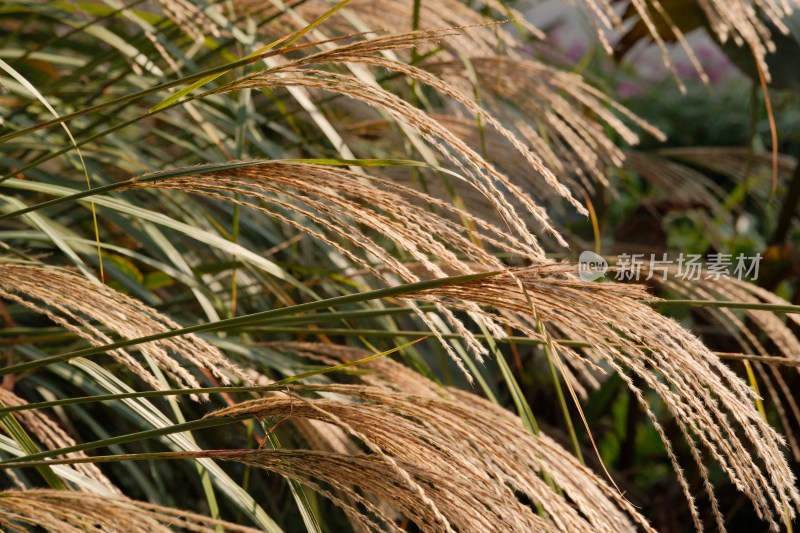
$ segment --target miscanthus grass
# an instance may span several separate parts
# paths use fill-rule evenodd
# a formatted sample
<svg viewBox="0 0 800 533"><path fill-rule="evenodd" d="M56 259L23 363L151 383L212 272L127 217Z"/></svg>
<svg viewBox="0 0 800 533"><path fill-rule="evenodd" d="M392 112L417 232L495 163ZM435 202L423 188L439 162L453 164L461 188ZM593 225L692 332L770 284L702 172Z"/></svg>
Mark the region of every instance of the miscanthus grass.
<svg viewBox="0 0 800 533"><path fill-rule="evenodd" d="M695 528L726 528L726 510L717 496L718 485L733 486L772 531L791 526L800 498L784 440L769 422L757 391L683 325L659 312L661 301L643 285L582 281L574 264L550 258L573 244L565 219L596 214L586 195L609 187L608 166L631 168L664 187L681 185L723 217L718 188L682 167L629 149L645 135L664 140L663 134L587 80L525 50L545 34L500 0L472 7L457 1L136 1L69 4L6 2L0 12L3 128L0 132L0 318L4 323L0 397L0 524L5 530L102 531L402 530L447 531L618 531L655 529L604 464L581 404L616 375L658 436ZM799 324L794 308L771 292L742 281L679 283L655 278L658 290L698 305L737 341L743 360L796 363L800 344L789 323ZM520 382L528 378L505 360L523 340L543 348L569 437L540 425ZM699 2L714 33L749 47L767 80L765 56L773 47L768 27L749 2ZM800 410L780 366L757 364L756 371L784 429L800 423ZM685 39L662 4L632 1L626 16L637 13L658 44ZM623 23L609 2L583 2L603 36ZM779 31L788 6L759 0L757 7ZM789 450L800 459L800 447L790 431ZM727 165L734 156L713 152Z"/></svg>

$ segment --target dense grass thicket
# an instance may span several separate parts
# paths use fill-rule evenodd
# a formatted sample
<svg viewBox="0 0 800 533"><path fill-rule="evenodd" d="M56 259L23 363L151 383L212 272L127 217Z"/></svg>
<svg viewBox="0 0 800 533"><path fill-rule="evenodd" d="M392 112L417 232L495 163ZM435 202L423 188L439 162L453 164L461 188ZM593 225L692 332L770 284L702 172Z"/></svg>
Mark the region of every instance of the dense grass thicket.
<svg viewBox="0 0 800 533"><path fill-rule="evenodd" d="M797 0L584 0L564 4L501 0L104 0L70 1L10 0L0 4L0 526L7 531L579 531L792 530L800 500L796 475L800 458L800 230L796 221L800 199L800 29Z"/></svg>

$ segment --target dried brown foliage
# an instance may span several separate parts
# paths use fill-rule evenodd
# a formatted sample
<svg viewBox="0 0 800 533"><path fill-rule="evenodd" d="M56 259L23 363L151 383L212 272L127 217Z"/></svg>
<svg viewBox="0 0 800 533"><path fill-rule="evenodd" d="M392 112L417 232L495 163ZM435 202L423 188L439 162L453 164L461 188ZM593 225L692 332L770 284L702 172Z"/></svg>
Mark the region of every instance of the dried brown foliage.
<svg viewBox="0 0 800 533"><path fill-rule="evenodd" d="M126 190L172 190L242 205L316 239L383 285L486 271L502 271L482 280L402 295L460 365L462 361L443 338L444 323L419 310L418 302L430 302L479 358L490 353L465 324L468 319L499 339L513 331L546 343L556 336L591 344L584 350L550 347L578 393L605 372L616 371L632 391L663 441L699 530L703 526L682 467L646 394L656 392L686 441L720 529L725 529L705 458L713 459L774 531L800 504L796 481L783 453L783 440L757 412L753 390L692 334L646 305L651 298L642 286L580 282L571 265L547 260L545 238L566 245L540 200L557 197L581 213L588 213L560 176L571 170L580 178L569 185L604 183L606 166L623 164L624 153L602 131L607 125L630 144L638 141L634 127L659 137L660 133L574 74L561 72L515 53L516 39L502 27L429 30L357 39L345 44L319 43L319 52L270 59L267 68L211 90L217 96L247 89L300 90L305 94L333 93L390 118L434 171L446 174L492 209L484 217L365 170L287 161L261 161L232 170L209 172L203 168L161 181L135 177L125 184ZM530 433L514 415L470 393L441 387L390 361L375 362L357 384L298 385L211 414L291 420L314 450L231 450L214 456L259 467L305 484L337 503L357 527L399 530L397 516L404 516L426 531L546 530L607 531L650 529L646 521L625 498L546 435ZM179 327L177 323L135 299L68 271L30 264L0 263L0 297L39 313L95 346L155 334ZM160 531L176 526L203 532L216 525L237 531L242 528L150 504L80 493L29 490L0 492L0 524L9 529ZM251 380L220 351L195 335L184 335L140 345L139 350L180 387L200 386L191 369L210 371L223 383ZM770 36L748 2L701 2L715 32L751 46L763 69ZM746 312L755 329L727 310L714 311L746 349L767 354L753 329L765 332L787 357L796 357L800 344L784 323L761 311ZM409 22L413 3L357 2L352 18L340 12L332 21L341 34ZM170 18L199 43L210 20L264 7L261 2L238 1L203 11L185 0L162 1ZM420 109L375 81L374 69L428 86L449 102L445 113L433 114ZM424 8L419 21L423 27L468 26L486 21L457 0L439 0L437 10ZM775 296L745 284L672 286L688 296L776 302ZM42 413L25 412L18 419L48 449L71 445L71 438ZM286 343L273 346L331 363L352 358L350 348L313 344ZM399 59L443 44L453 50L470 49L469 58L410 65ZM152 387L164 384L126 349L109 354ZM586 0L602 27L620 25L611 2ZM326 5L309 2L288 10L292 26L302 27ZM495 161L483 152L486 136L467 127L470 120L491 132L491 140L514 156ZM787 393L785 380L758 367L771 394ZM648 25L652 10L665 17L661 4L634 0L633 6ZM678 183L689 184L694 176L688 169L662 165ZM770 0L755 2L776 23L784 8ZM627 163L645 176L655 164L638 154ZM711 186L689 191L720 210ZM509 269L493 252L506 252L529 266ZM75 465L76 470L100 483L107 483L97 468ZM0 401L9 406L23 401L0 390ZM495 12L506 12L502 2L487 2ZM394 249L405 251L412 261L399 260ZM799 423L800 409L791 401L789 407ZM508 49L507 57L496 58L497 46ZM517 101L513 114L503 102ZM535 181L517 175L534 171Z"/></svg>
<svg viewBox="0 0 800 533"><path fill-rule="evenodd" d="M209 518L198 514L120 497L103 497L81 492L46 490L10 490L0 492L0 524L4 531L22 533L34 528L57 533L80 533L88 531L131 533L172 532L175 528L201 533L212 533L218 531L217 526L224 531L254 533L258 530Z"/></svg>
<svg viewBox="0 0 800 533"><path fill-rule="evenodd" d="M366 447L365 454L322 451L260 451L231 455L230 459L274 471L308 483L334 500L355 522L371 528L378 524L395 530L393 522L366 495L378 498L427 531L532 530L617 531L634 530L634 522L649 530L646 522L624 498L548 437L529 433L515 416L470 393L441 387L391 360L370 363L370 371L361 378L367 385L292 386L286 393L247 402L217 412L212 416L245 415L282 420L311 420L342 429ZM349 348L318 344L286 343L273 346L328 360L357 355ZM542 511L538 517L533 507L522 503L526 498ZM310 398L300 394L315 393L324 397ZM360 511L353 501L363 506L368 512Z"/></svg>
<svg viewBox="0 0 800 533"><path fill-rule="evenodd" d="M131 339L155 334L179 327L174 321L150 308L138 300L81 276L64 270L28 264L0 263L0 297L19 304L43 315L94 345L110 344L114 339L99 326L104 326L123 338ZM149 357L176 383L184 387L200 387L198 379L177 361L181 359L196 367L210 371L224 383L230 383L232 378L243 378L243 373L216 348L194 335L185 335L160 341L142 344L139 348L145 356ZM156 389L164 387L157 378L124 349L109 352L112 357Z"/></svg>

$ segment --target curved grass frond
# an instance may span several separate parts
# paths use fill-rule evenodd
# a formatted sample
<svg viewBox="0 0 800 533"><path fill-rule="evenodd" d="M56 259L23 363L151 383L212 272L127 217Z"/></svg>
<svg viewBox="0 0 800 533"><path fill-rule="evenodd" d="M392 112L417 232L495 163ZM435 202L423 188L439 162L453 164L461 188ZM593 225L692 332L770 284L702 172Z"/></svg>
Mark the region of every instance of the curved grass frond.
<svg viewBox="0 0 800 533"><path fill-rule="evenodd" d="M785 320L771 312L756 310L746 310L742 313L737 313L730 309L720 308L706 308L699 312L721 328L741 350L767 357L778 355L789 361L800 361L800 341L790 326L800 326L800 316L788 313ZM762 304L789 305L786 301L772 293L751 283L732 278L708 279L704 272L699 279L683 279L675 278L667 280L656 278L664 289L681 297L711 300L722 300ZM776 366L759 364L757 357L753 361L754 367L773 401L795 459L800 461L800 446L791 428L800 424L800 408L784 373Z"/></svg>
<svg viewBox="0 0 800 533"><path fill-rule="evenodd" d="M755 409L753 393L739 378L695 337L675 322L659 314L643 303L647 296L640 286L584 283L569 275L575 267L551 264L510 270L505 274L484 280L429 291L435 298L448 300L453 307L463 306L463 301L498 310L500 314L484 312L482 318L488 321L495 320L520 330L534 339L538 336L531 312L533 307L541 320L592 344L591 354L615 369L635 394L660 434L670 455L669 442L639 389L628 375L629 371L656 392L672 414L691 450L697 467L704 478L707 491L714 504L713 492L700 449L705 449L737 487L749 497L759 515L775 529L787 512L793 514L800 501L795 479L782 453L783 440ZM677 474L682 475L676 457L671 455ZM682 482L688 500L694 505L686 483ZM703 529L695 511L695 526ZM716 518L721 526L722 518L717 509Z"/></svg>
<svg viewBox="0 0 800 533"><path fill-rule="evenodd" d="M547 524L525 507L500 498L494 490L486 490L466 482L460 477L433 472L408 463L385 459L377 455L343 455L328 452L265 450L231 456L232 460L274 472L303 483L338 505L354 523L369 530L404 531L382 510L356 489L390 503L391 509L411 520L423 531L482 531L494 525L525 530L548 530ZM329 485L352 504L326 489L324 485Z"/></svg>
<svg viewBox="0 0 800 533"><path fill-rule="evenodd" d="M0 493L0 523L5 531L23 533L32 527L67 533L79 533L92 530L125 533L170 532L177 528L200 533L213 533L222 528L231 532L254 533L259 530L240 526L193 513L124 498L101 497L81 492L42 490L7 490Z"/></svg>
<svg viewBox="0 0 800 533"><path fill-rule="evenodd" d="M467 6L458 0L444 0L434 3L419 2L420 7L418 20L419 28L473 27L470 31L456 36L440 45L456 54L464 51L484 55L496 54L499 49L512 54L521 42L511 32L501 27L485 25L494 20ZM364 0L352 3L348 10L351 15L346 18L341 16L333 17L326 28L343 33L351 33L354 28L359 32L363 28L391 30L414 29L411 24L414 20L414 2L384 2L380 0ZM513 18L528 34L542 39L545 35L533 25L527 22L524 17L497 0L491 0L482 3L492 9L503 19ZM296 11L306 20L312 20L321 15L325 8L324 3L306 2L297 7ZM425 54L434 48L429 44L421 43L420 54ZM244 0L242 4L255 3L251 0Z"/></svg>
<svg viewBox="0 0 800 533"><path fill-rule="evenodd" d="M451 36L460 28L444 30L426 30L365 40L308 56L238 80L219 90L225 92L258 87L299 87L316 88L334 92L368 104L388 114L426 139L454 164L479 183L474 185L489 197L499 193L498 188L503 188L507 196L513 196L552 234L552 228L537 205L529 198L528 194L491 166L480 155L427 113L414 107L376 84L365 83L361 79L331 72L300 68L305 66L344 63L358 63L389 70L426 84L461 105L474 117L483 120L508 141L536 172L540 173L548 184L583 214L587 213L586 209L572 197L570 192L543 163L540 157L495 118L480 107L460 88L416 67L380 56L380 52L408 48L418 43ZM590 102L586 95L592 92L595 103L608 100L600 92L586 86L581 88L582 96L576 100ZM497 205L500 215L511 218L506 222L517 224L511 213L507 213L505 205ZM609 113L599 110L603 117L621 127L621 123ZM613 104L617 109L635 117L617 104ZM637 118L643 126L657 132Z"/></svg>
<svg viewBox="0 0 800 533"><path fill-rule="evenodd" d="M261 79L264 86L269 86L264 76L273 76L280 72L303 74L292 69L304 66L342 63L361 64L388 70L431 87L450 98L459 107L453 112L461 114L465 111L477 120L472 133L479 128L482 139L486 134L481 126L484 122L511 145L517 153L552 189L565 198L580 212L586 214L585 208L573 199L569 190L556 178L551 169L563 176L568 171L578 173L585 187L593 189L592 180L608 185L605 175L607 165L620 165L625 155L609 138L603 127L609 126L627 143L636 144L640 139L627 122L662 140L664 134L588 84L577 74L560 71L531 59L475 55L452 61L428 62L420 68L383 56L390 51L394 52L447 37L447 42L462 33L471 34L475 27L464 31L454 30L430 30L378 37L320 52L235 82L223 90L255 86L256 80ZM331 74L328 80L318 71L306 70L308 76L319 76L319 88L335 91L378 108L411 125L422 135L433 133L434 137L427 137L437 149L442 141L468 160L480 161L480 157L487 157L484 143L460 143L466 137L447 135L447 118L443 123L438 117L406 105L401 101L388 102L386 93L381 98L368 93L377 86L373 84L361 91L347 90L342 75ZM512 198L526 210L537 213L526 194L503 174L488 173L507 190L506 196ZM474 102L474 98L465 96L476 92L489 113ZM511 124L517 134L511 132L502 124ZM537 220L547 228L547 224L537 214ZM301 86L315 88L306 80ZM400 115L393 108L403 108Z"/></svg>
<svg viewBox="0 0 800 533"><path fill-rule="evenodd" d="M207 34L213 37L219 37L223 34L218 23L221 14L218 7L213 5L199 6L188 0L158 0L164 13L169 18L196 42L204 39Z"/></svg>
<svg viewBox="0 0 800 533"><path fill-rule="evenodd" d="M247 415L261 417L317 420L345 430L371 450L369 455L347 455L324 452L254 452L234 455L231 459L275 471L303 481L313 480L314 486L325 484L366 506L364 498L354 487L381 499L428 531L449 530L477 531L499 527L512 530L550 529L584 531L633 529L633 522L649 529L646 522L628 502L548 437L529 433L514 416L469 393L441 388L390 360L368 365L377 371L362 378L376 385L329 385L292 387L288 394L253 400L217 412L212 416ZM331 353L331 348L320 345L294 344L289 348ZM520 496L542 508L542 519L529 507L521 504ZM332 399L309 399L299 395L311 391ZM353 507L344 507L348 514L357 513Z"/></svg>
<svg viewBox="0 0 800 533"><path fill-rule="evenodd" d="M611 141L603 126L608 126L628 144L637 145L640 138L622 119L663 141L664 134L589 84L579 75L559 70L529 59L523 59L471 56L468 64L475 72L482 102L491 114L513 125L525 141L544 157L546 163L560 175L575 171L581 178L585 187L592 190L592 179L607 186L606 170L609 165L621 166L625 153ZM466 66L464 61L448 61L426 64L424 68L442 77L444 81L465 93L471 90L471 82L465 71ZM583 110L592 110L591 115Z"/></svg>
<svg viewBox="0 0 800 533"><path fill-rule="evenodd" d="M532 259L542 259L541 250L518 240L508 233L452 205L391 181L341 168L309 163L262 161L238 169L214 172L205 172L178 178L156 181L131 180L131 188L173 189L238 203L280 219L298 231L305 232L338 249L342 254L380 278L385 277L364 257L359 257L350 249L338 244L329 235L369 254L371 258L409 282L419 280L421 272L414 272L375 241L374 235L383 235L411 254L427 272L427 276L444 276L450 273L467 274L482 269L500 269L503 263L476 242L476 238L497 250ZM452 220L465 219L477 229L471 231ZM289 211L302 215L303 221L293 220L282 213ZM432 205L439 213L429 210Z"/></svg>
<svg viewBox="0 0 800 533"><path fill-rule="evenodd" d="M548 185L543 176L536 172L532 172L528 161L503 136L492 130L478 129L474 119L441 113L431 113L432 117L464 141L474 150L482 153L487 160L505 175L514 176L523 189L536 192L537 199L546 204L551 213L561 213L567 209L558 193ZM352 121L344 126L344 136L358 149L358 144L396 143L402 140L390 121L359 114L359 106L342 103L341 107ZM487 221L497 220L497 213L485 196L473 188L458 188L458 199L464 204L465 210ZM438 199L452 201L453 190L448 183L438 179L425 179L424 186L426 193ZM403 170L394 171L390 168L384 171L395 182L420 189L419 177ZM561 179L570 189L576 190L582 185L568 174ZM544 153L543 161L551 168L558 170L561 162L551 161L548 154ZM522 210L523 206L512 197L507 198L515 209ZM352 122L353 117L361 117L360 121Z"/></svg>
<svg viewBox="0 0 800 533"><path fill-rule="evenodd" d="M137 300L105 286L64 270L27 264L1 263L0 268L0 297L19 304L44 316L95 345L112 343L112 338L94 323L105 326L124 338L136 338L178 328L178 324ZM233 378L244 379L243 372L216 348L193 334L142 345L141 351L178 384L185 387L199 387L199 380L178 362L180 358L196 367L211 372L223 383L230 383ZM123 350L119 349L110 352L113 358L128 368L144 381L156 388L163 388L159 380L131 355Z"/></svg>
<svg viewBox="0 0 800 533"><path fill-rule="evenodd" d="M351 261L386 282L388 276L371 265L376 259L383 268L407 282L420 281L420 276L386 250L374 235L383 235L411 254L427 272L425 276L441 277L454 273L471 273L502 268L502 263L476 243L483 242L499 250L531 259L543 258L541 250L451 205L389 181L339 168L303 163L266 162L234 170L160 181L132 182L131 187L170 188L245 205L276 219L331 246ZM440 305L439 310L463 334L478 357L487 352L474 337L445 307ZM473 224L478 229L473 232L425 208L430 206ZM451 356L461 366L461 361L443 341ZM433 330L438 331L419 313ZM457 254L463 254L467 260L460 259Z"/></svg>

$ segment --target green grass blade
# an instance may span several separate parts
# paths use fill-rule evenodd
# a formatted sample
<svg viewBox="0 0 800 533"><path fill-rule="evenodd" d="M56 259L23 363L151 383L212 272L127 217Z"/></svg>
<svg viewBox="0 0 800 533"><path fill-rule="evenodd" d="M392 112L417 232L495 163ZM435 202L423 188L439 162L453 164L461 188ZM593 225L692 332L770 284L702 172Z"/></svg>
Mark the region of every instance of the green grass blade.
<svg viewBox="0 0 800 533"><path fill-rule="evenodd" d="M192 431L228 425L245 420L250 416L240 416L238 417L219 417L196 420L163 428L141 431L110 438L78 444L53 450L32 453L20 458L13 458L0 462L0 465L13 463L23 460L35 460L48 458L80 451L84 451L107 447L112 445L132 443L188 431Z"/></svg>
<svg viewBox="0 0 800 533"><path fill-rule="evenodd" d="M25 430L12 414L6 413L0 416L0 424L26 454L26 458L41 452L33 441ZM60 477L48 466L37 466L37 470L42 476L50 487L59 490L66 490L66 486Z"/></svg>
<svg viewBox="0 0 800 533"><path fill-rule="evenodd" d="M414 340L388 350L365 357L360 359L291 376L266 386L214 387L133 392L70 398L6 407L0 407L0 415L8 413L88 403L96 403L114 400L137 398L164 397L187 395L218 393L251 392L262 392L279 390L286 385L307 378L338 371L357 366L392 354L402 350L430 337L430 333L420 332L420 337Z"/></svg>

